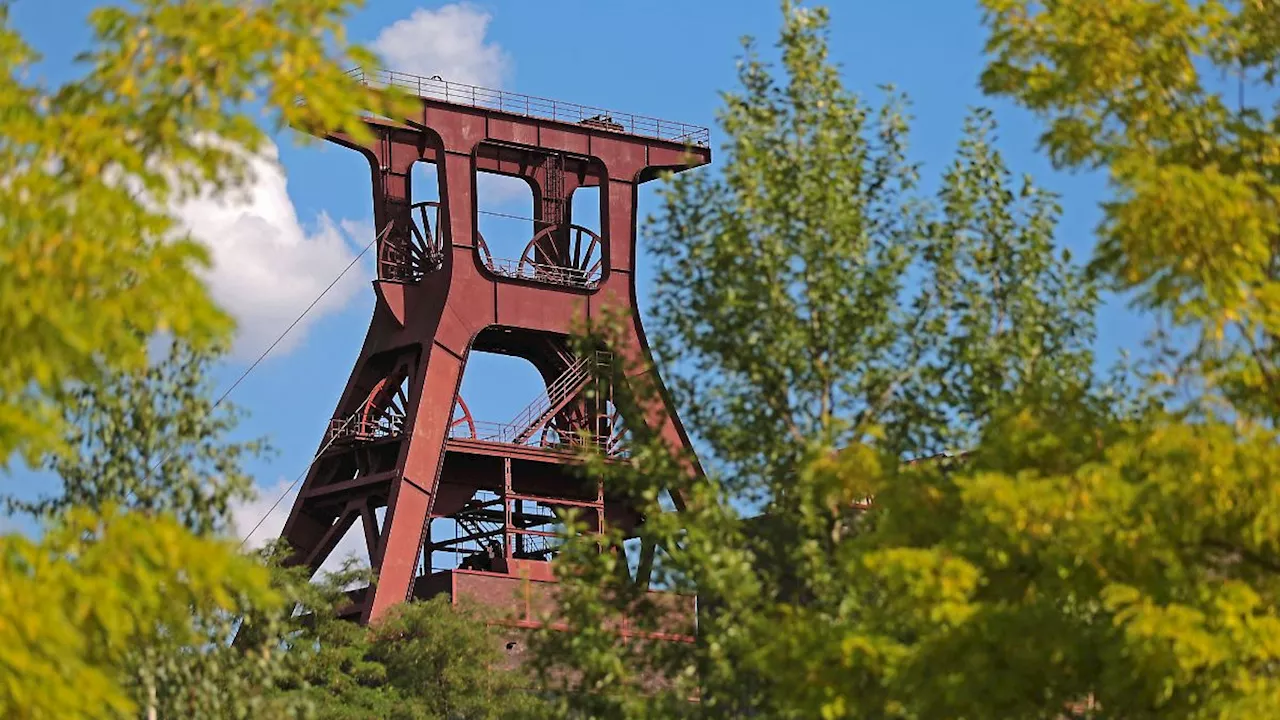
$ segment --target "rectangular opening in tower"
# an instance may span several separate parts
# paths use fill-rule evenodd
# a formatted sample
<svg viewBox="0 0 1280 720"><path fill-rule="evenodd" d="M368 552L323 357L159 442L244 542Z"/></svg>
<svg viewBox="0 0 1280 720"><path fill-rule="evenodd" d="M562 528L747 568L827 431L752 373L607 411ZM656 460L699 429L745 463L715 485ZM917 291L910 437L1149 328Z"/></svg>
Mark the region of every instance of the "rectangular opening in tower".
<svg viewBox="0 0 1280 720"><path fill-rule="evenodd" d="M481 251L481 260L493 270L513 274L518 272L520 261L542 224L535 221L534 192L527 179L478 170L476 177L477 228L485 249Z"/></svg>
<svg viewBox="0 0 1280 720"><path fill-rule="evenodd" d="M571 197L571 216L573 225L587 229L603 237L602 222L603 209L601 203L601 194L599 185L592 186L582 186L575 189Z"/></svg>

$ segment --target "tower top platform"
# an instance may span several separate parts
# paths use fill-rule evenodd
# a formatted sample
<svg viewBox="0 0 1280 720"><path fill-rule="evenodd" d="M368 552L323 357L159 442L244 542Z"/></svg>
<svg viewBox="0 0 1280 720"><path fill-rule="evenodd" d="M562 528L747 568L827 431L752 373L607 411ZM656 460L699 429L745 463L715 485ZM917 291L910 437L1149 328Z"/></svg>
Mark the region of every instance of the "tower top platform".
<svg viewBox="0 0 1280 720"><path fill-rule="evenodd" d="M424 99L499 112L511 115L588 127L643 138L653 139L705 148L709 145L710 133L707 127L517 93L447 81L438 76L427 77L383 69L370 69L355 67L347 74L362 85L372 88L396 88Z"/></svg>

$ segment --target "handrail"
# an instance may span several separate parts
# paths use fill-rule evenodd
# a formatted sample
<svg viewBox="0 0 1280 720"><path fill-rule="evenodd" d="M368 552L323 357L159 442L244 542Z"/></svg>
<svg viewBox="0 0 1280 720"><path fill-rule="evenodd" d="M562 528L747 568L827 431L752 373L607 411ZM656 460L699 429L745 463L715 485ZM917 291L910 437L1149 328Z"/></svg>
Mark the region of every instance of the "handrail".
<svg viewBox="0 0 1280 720"><path fill-rule="evenodd" d="M577 389L578 385L589 377L588 365L589 357L583 357L568 368L527 406L513 419L510 425L521 427L521 433L531 425L540 419L563 399L566 394Z"/></svg>
<svg viewBox="0 0 1280 720"><path fill-rule="evenodd" d="M585 271L573 268L513 259L490 257L485 266L493 273L506 277L584 289L595 289L599 283L599 277L593 277Z"/></svg>
<svg viewBox="0 0 1280 720"><path fill-rule="evenodd" d="M403 431L403 420L387 420L384 425L384 418L370 419L362 416L362 411L358 409L344 418L331 418L326 436L328 441L335 442L349 438L359 441L377 440L386 437L395 437Z"/></svg>
<svg viewBox="0 0 1280 720"><path fill-rule="evenodd" d="M709 145L710 131L705 127L544 98L443 80L440 76L426 77L382 69L355 67L348 71L347 75L366 87L395 87L415 92L420 97L455 104L489 109L515 115L576 124L642 137L647 137L705 147Z"/></svg>

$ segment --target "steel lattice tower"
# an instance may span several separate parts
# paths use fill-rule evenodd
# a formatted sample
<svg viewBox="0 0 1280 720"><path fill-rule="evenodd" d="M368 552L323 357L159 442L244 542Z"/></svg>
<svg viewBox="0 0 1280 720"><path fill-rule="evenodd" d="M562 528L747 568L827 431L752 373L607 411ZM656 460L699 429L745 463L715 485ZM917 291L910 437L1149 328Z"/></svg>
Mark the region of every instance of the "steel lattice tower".
<svg viewBox="0 0 1280 720"><path fill-rule="evenodd" d="M606 452L617 453L623 422L648 422L675 450L689 451L688 439L672 407L649 418L619 418L593 366L623 357L639 368L652 365L636 304L635 276L638 186L669 170L677 172L710 162L707 129L396 73L353 71L353 78L368 85L404 87L421 98L420 114L400 119L365 118L376 140L364 146L337 132L322 137L366 156L372 169L375 223L384 232L377 244L376 307L361 351L282 534L295 551L291 561L317 570L355 523L360 521L377 585L352 594L351 615L367 623L402 601L443 592L471 594L498 604L525 596L524 622L532 622L533 584L552 582L552 509L578 507L596 524L633 530L644 518L578 470L573 445L584 428ZM463 371L471 351L507 354L529 360L545 381L546 392L509 424L477 423L458 394ZM494 258L477 228L477 171L522 178L532 188L534 232L519 258ZM568 340L575 323L621 309L633 319L619 345L587 357L575 357ZM569 199L581 187L599 187L602 217L598 233L572 223ZM411 167L419 161L436 165L439 200L411 202ZM459 566L433 572L432 555L449 552L463 559ZM451 522L455 537L436 540L430 528L437 522Z"/></svg>

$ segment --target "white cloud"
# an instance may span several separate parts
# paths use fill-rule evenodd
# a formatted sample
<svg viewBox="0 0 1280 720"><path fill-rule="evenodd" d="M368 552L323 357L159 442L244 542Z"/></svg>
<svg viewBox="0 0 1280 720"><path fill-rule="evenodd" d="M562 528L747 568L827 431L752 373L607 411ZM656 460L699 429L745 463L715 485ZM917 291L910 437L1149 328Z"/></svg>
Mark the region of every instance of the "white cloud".
<svg viewBox="0 0 1280 720"><path fill-rule="evenodd" d="M237 505L232 511L232 522L237 540L243 541L246 549L257 549L279 538L290 513L299 488L289 488L289 482L282 478L274 486L259 488L259 494L255 499ZM321 573L339 570L347 558L355 557L364 564L368 564L368 553L365 542L362 521L358 519L352 526L327 560L321 567Z"/></svg>
<svg viewBox="0 0 1280 720"><path fill-rule="evenodd" d="M269 144L250 162L255 178L234 198L198 197L175 208L175 215L195 238L209 247L213 265L204 275L213 298L239 322L235 353L242 358L255 357L272 342L339 276L356 255L352 244L362 248L372 239L366 228L350 221L336 223L323 213L316 219L314 231L308 232L300 223L287 191L287 181L274 144ZM371 252L360 266L354 267L326 294L275 350L280 353L298 345L310 325L325 315L340 310L365 286L372 271Z"/></svg>
<svg viewBox="0 0 1280 720"><path fill-rule="evenodd" d="M435 10L416 8L409 17L398 21L383 29L373 43L373 47L385 60L389 70L428 76L440 75L446 81L496 88L502 87L510 68L510 59L497 43L487 42L485 36L492 16L468 2L447 4Z"/></svg>
<svg viewBox="0 0 1280 720"><path fill-rule="evenodd" d="M389 70L427 76L439 76L447 81L499 89L504 87L512 67L510 59L497 42L485 41L492 16L468 2L447 4L434 10L416 8L409 16L384 28L374 41L373 48L381 55ZM519 180L483 173L478 176L478 194L482 206L502 206L502 210L523 209L527 215L532 209L531 193L527 185ZM530 207L522 208L519 201L525 201Z"/></svg>

